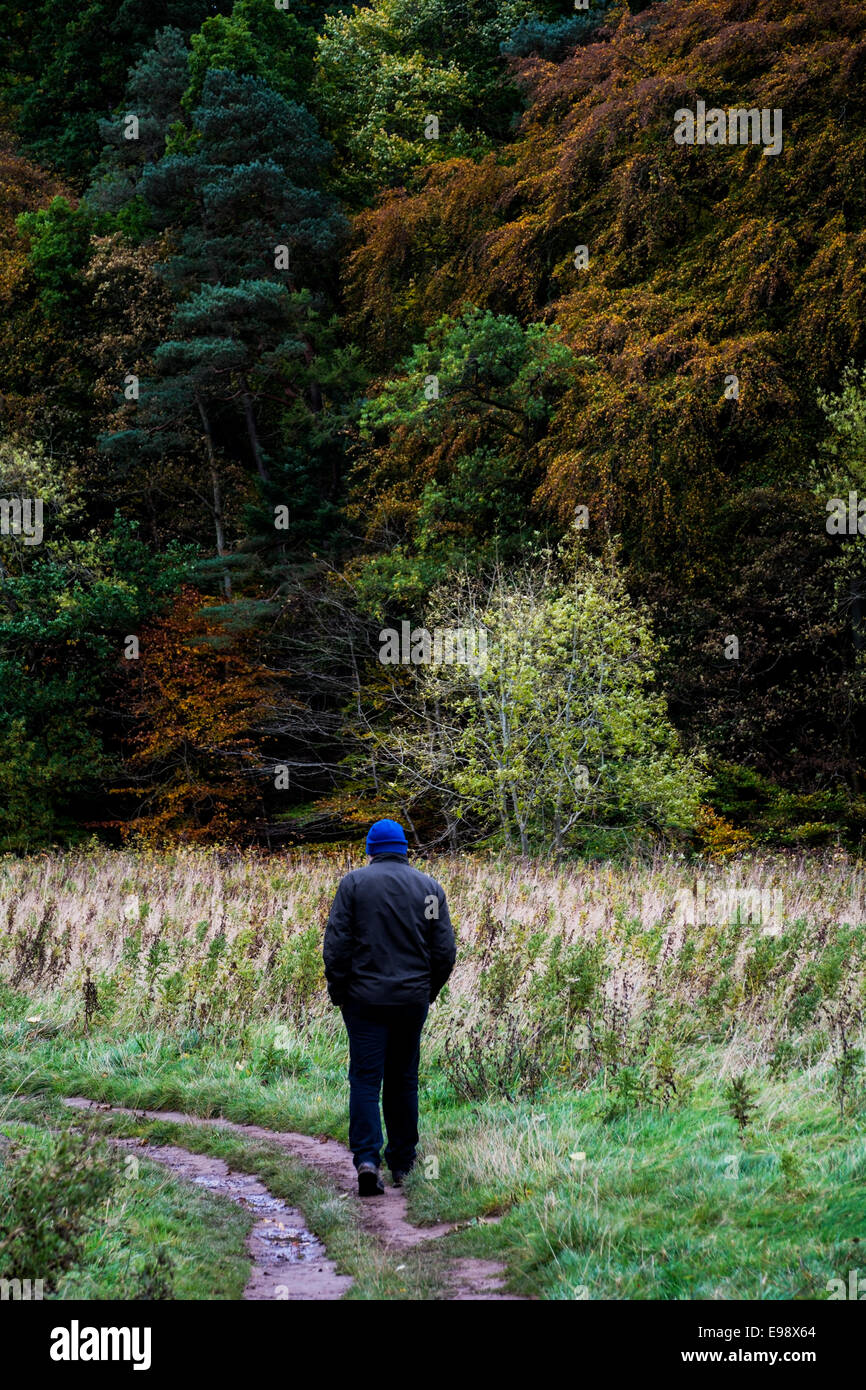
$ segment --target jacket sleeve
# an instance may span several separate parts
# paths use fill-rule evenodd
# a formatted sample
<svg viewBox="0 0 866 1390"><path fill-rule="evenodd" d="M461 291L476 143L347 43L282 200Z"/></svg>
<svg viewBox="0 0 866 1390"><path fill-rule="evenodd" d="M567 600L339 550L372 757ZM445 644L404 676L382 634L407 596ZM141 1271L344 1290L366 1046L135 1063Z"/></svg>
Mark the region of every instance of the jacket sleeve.
<svg viewBox="0 0 866 1390"><path fill-rule="evenodd" d="M438 914L431 922L430 953L430 971L431 975L430 1002L434 1002L452 972L456 958L456 943L445 894L438 882L435 886L438 903Z"/></svg>
<svg viewBox="0 0 866 1390"><path fill-rule="evenodd" d="M330 999L335 1006L341 1005L345 1000L351 972L354 931L354 887L351 875L347 875L340 881L330 912L324 935L323 954L325 973Z"/></svg>

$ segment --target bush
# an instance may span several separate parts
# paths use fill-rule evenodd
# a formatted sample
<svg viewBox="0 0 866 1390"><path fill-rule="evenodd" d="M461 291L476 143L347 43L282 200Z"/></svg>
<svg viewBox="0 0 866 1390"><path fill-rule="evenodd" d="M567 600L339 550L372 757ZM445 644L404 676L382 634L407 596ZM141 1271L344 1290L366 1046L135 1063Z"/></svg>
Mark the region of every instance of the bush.
<svg viewBox="0 0 866 1390"><path fill-rule="evenodd" d="M458 1097L464 1100L477 1101L498 1097L513 1102L520 1096L532 1096L542 1087L545 1073L543 1027L524 1025L515 1010L460 1031L457 1027L446 1036L443 1051L443 1069Z"/></svg>
<svg viewBox="0 0 866 1390"><path fill-rule="evenodd" d="M94 1211L112 1192L118 1175L104 1146L94 1146L92 1140L68 1133L57 1137L49 1135L40 1146L12 1144L0 1185L0 1229L8 1233L0 1244L0 1269L5 1277L42 1279L48 1287L55 1286L58 1278L78 1260Z"/></svg>

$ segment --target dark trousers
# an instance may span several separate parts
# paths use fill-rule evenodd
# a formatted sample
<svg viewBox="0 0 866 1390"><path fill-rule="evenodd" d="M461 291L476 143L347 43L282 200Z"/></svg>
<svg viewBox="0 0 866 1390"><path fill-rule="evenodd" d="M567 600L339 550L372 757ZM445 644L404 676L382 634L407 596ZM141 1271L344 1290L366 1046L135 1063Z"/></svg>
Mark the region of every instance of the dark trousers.
<svg viewBox="0 0 866 1390"><path fill-rule="evenodd" d="M356 1168L367 1161L379 1167L383 1138L379 1106L381 1092L388 1142L384 1157L390 1171L408 1172L414 1162L418 1137L418 1073L421 1034L428 1011L428 1005L387 1005L377 1006L348 1003L341 1008L349 1039L350 1122L349 1141Z"/></svg>

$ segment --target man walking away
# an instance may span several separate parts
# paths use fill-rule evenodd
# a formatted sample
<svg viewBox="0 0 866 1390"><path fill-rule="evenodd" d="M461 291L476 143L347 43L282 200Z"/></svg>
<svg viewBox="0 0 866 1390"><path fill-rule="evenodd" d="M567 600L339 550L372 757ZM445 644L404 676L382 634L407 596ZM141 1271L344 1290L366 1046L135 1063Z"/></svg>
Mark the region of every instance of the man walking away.
<svg viewBox="0 0 866 1390"><path fill-rule="evenodd" d="M383 1138L379 1107L381 1091L387 1141L384 1157L397 1187L414 1164L418 1139L418 1072L421 1034L428 1011L453 969L457 949L444 891L438 883L409 864L406 835L399 823L385 818L372 825L365 844L370 863L345 875L339 884L325 932L323 954L330 998L341 1009L349 1039L350 1122L349 1135L361 1197L384 1193L379 1171Z"/></svg>

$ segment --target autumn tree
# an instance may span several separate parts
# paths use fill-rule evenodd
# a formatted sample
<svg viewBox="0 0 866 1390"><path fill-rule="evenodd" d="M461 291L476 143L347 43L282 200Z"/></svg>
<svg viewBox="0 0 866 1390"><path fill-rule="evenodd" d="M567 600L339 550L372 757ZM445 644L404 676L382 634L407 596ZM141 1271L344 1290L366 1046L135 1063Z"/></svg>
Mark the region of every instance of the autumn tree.
<svg viewBox="0 0 866 1390"><path fill-rule="evenodd" d="M437 807L449 840L484 839L523 853L561 853L568 848L614 849L635 836L651 839L690 831L706 781L700 759L684 751L669 719L665 698L655 684L658 645L646 613L630 600L612 555L597 563L571 544L557 560L548 554L519 569L497 567L484 578L456 574L432 596L413 646L413 664L372 674L349 724L359 738L359 770L365 749L384 793L417 818L419 809Z"/></svg>
<svg viewBox="0 0 866 1390"><path fill-rule="evenodd" d="M866 155L862 9L844 0L820 8L759 0L745 20L738 0L669 0L661 6L613 6L586 43L515 60L527 110L508 148L481 159L451 158L431 165L414 185L392 192L358 218L348 288L351 320L387 382L395 352L407 353L459 299L523 324L554 322L576 365L535 454L533 513L556 534L583 508L593 548L620 539L630 589L656 604L656 622L673 654L664 671L678 716L742 756L802 778L855 775L863 746L848 739L846 659L839 652L836 581L826 556L823 520L815 505L810 463L827 430L820 399L840 391L846 365L863 363L864 248L858 174ZM767 156L758 145L679 145L673 139L675 113L701 99L709 106L782 109L785 135L780 153ZM399 472L405 434L398 427L376 441L378 476ZM740 663L724 656L726 637L740 635ZM808 595L808 622L797 596Z"/></svg>
<svg viewBox="0 0 866 1390"><path fill-rule="evenodd" d="M142 628L137 657L125 663L123 710L127 724L127 767L136 780L115 793L135 800L135 811L121 823L126 835L137 835L154 844L180 839L195 841L248 840L262 827L264 769L258 749L260 737L273 718L277 684L272 673L207 610L198 591L188 586L180 591L169 612Z"/></svg>

